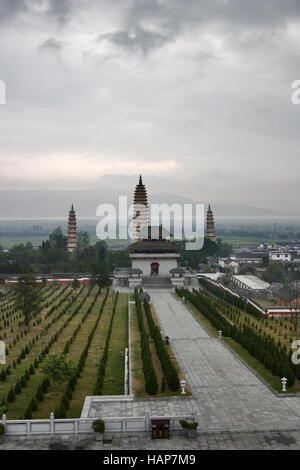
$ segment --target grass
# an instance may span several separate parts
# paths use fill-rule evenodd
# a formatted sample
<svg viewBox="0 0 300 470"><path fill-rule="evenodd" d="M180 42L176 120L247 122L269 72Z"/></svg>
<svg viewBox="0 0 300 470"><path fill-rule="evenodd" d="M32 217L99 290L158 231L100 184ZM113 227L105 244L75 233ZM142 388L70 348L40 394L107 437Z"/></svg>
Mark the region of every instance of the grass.
<svg viewBox="0 0 300 470"><path fill-rule="evenodd" d="M232 245L249 246L258 244L262 242L262 241L261 237L257 237L255 236L251 237L247 236L243 237L225 236L223 235L219 238L221 238L223 242ZM267 237L263 238L264 243L273 243L273 244L281 241L288 241L288 236L286 239L272 238L265 238Z"/></svg>
<svg viewBox="0 0 300 470"><path fill-rule="evenodd" d="M9 390L24 373L30 364L38 355L41 350L46 344L57 329L62 326L66 318L67 312L56 324L49 328L46 334L35 344L30 352L20 364L14 369L13 376L8 377L5 382L0 382L0 403L4 397L5 399ZM7 414L10 419L19 418L23 416L25 408L33 395L33 391L37 387L41 380L41 376L36 372L30 379L27 385L20 394L16 396L16 401L8 405L8 410ZM38 333L40 334L42 329L46 312L50 309L50 306L34 319L41 317L42 319L42 323L36 327L31 326L30 331L26 336L23 336L22 340L11 350L6 364L11 364L24 346L32 338ZM17 327L17 320L13 330L20 334L23 327ZM8 344L10 335L10 326L6 341ZM62 308L66 303L65 301L60 308Z"/></svg>
<svg viewBox="0 0 300 470"><path fill-rule="evenodd" d="M36 236L32 235L27 236L5 237L0 237L0 244L3 248L8 249L12 248L15 245L31 243L34 247L38 247L42 244L43 240L47 239L47 235L43 236L38 235Z"/></svg>
<svg viewBox="0 0 300 470"><path fill-rule="evenodd" d="M273 300L268 300L256 297L253 297L253 300L257 303L263 308L265 308L272 307L276 305L276 302Z"/></svg>
<svg viewBox="0 0 300 470"><path fill-rule="evenodd" d="M125 355L125 350L128 346L128 298L127 294L119 294L117 306L113 324L112 332L110 340L107 365L107 370L110 372L105 375L103 387L103 395L124 395L124 377Z"/></svg>
<svg viewBox="0 0 300 470"><path fill-rule="evenodd" d="M143 369L143 363L141 353L140 339L140 335L138 325L136 312L136 308L134 304L130 304L130 320L131 342L132 366L132 380L133 392L136 397L144 397L146 392L145 391L145 383Z"/></svg>
<svg viewBox="0 0 300 470"><path fill-rule="evenodd" d="M75 388L67 415L73 417L80 416L85 396L93 394L97 371L102 352L104 348L113 304L112 293L110 293L90 346L85 365ZM119 294L113 330L111 337L105 380L105 388L104 393L111 394L124 394L124 350L127 345L127 294ZM4 382L0 382L0 403L5 399L9 390L18 380L54 334L65 322L69 316L87 293L87 287L85 287L75 302L69 307L61 318L47 330L44 336L40 337L24 360L14 370L13 375L8 377ZM38 387L44 377L41 363L22 390L13 403L8 403L7 419L22 419L29 402L34 397ZM50 322L63 308L69 304L68 299L48 319L44 319L51 306L58 303L60 299L53 300L57 292L62 292L62 287L58 287L48 299L50 305L46 308L34 319L41 318L41 324L35 326L31 325L30 330L17 344L10 349L7 358L8 364L12 363L24 346L38 333L40 334L45 324ZM88 337L97 319L104 295L104 290L101 296L98 296L92 310L83 323L69 350L68 358L77 361L86 345ZM97 292L97 288L94 288L79 311L63 330L56 341L50 349L49 354L62 354L66 342L82 320ZM44 400L38 404L38 410L33 413L33 418L48 418L50 413L58 406L62 395L66 388L67 383L55 384L51 381L48 392L44 396ZM19 335L25 327L18 327L19 318L15 319L9 327L0 331L0 335L7 334L5 340L7 344L11 343L18 333ZM71 286L63 293L71 292ZM79 294L78 290L71 295ZM12 326L14 331L10 331Z"/></svg>

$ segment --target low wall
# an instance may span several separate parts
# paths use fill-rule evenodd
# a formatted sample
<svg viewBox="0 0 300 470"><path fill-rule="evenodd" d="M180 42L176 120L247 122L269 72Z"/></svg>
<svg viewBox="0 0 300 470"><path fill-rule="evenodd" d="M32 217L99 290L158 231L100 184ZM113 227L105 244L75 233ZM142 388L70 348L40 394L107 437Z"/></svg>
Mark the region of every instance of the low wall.
<svg viewBox="0 0 300 470"><path fill-rule="evenodd" d="M93 433L92 424L95 418L81 418L55 419L52 412L49 419L33 420L7 420L4 414L1 421L5 426L7 436L26 436L28 437L40 435L58 435L65 434L76 435L85 433ZM110 432L143 432L151 430L151 419L170 419L170 430L178 430L182 429L179 421L182 419L195 422L195 415L183 416L151 416L147 413L144 417L123 417L105 418L105 431Z"/></svg>

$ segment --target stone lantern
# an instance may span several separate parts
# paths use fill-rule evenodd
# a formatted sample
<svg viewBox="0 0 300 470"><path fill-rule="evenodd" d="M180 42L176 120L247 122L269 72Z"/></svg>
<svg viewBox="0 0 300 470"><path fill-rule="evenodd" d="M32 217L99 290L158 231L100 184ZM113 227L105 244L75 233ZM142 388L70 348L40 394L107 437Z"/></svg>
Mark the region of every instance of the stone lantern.
<svg viewBox="0 0 300 470"><path fill-rule="evenodd" d="M185 388L186 384L186 381L182 380L180 382L181 389L181 393L182 395L186 394Z"/></svg>
<svg viewBox="0 0 300 470"><path fill-rule="evenodd" d="M287 391L286 387L287 383L287 379L288 378L285 377L281 378L282 386L282 392L286 392Z"/></svg>

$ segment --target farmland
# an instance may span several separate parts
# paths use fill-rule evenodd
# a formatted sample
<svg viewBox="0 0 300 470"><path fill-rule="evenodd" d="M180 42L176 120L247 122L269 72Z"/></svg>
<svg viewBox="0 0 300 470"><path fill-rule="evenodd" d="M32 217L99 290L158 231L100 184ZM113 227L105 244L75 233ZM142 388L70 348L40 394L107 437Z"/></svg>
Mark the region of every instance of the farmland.
<svg viewBox="0 0 300 470"><path fill-rule="evenodd" d="M33 315L28 326L25 325L23 314L16 306L14 292L9 292L0 301L0 339L6 343L6 364L0 365L0 414L5 412L8 419L29 419L48 418L52 411L57 418L79 417L84 403L85 397L89 395L124 395L124 378L125 350L128 346L128 295L117 293L108 288L103 289L82 285L77 287L56 285L49 287L41 287L41 303L37 313ZM159 332L160 328L152 305L139 305L140 315L138 319L136 306L131 300L131 336L133 383L133 394L138 397L165 397L179 395L179 382L183 377L170 346L164 344ZM55 380L53 376L45 372L45 366L51 358L63 357L73 365L74 371L63 380ZM146 382L147 374L144 369L150 362L157 385L156 390L149 392L149 379L147 390ZM145 340L147 344L147 359L144 352Z"/></svg>
<svg viewBox="0 0 300 470"><path fill-rule="evenodd" d="M124 394L124 354L127 343L127 294L118 294L102 289L100 293L98 287L79 286L76 290L69 286L43 287L41 309L31 320L29 327L24 327L22 313L15 309L13 294L8 295L0 302L0 338L5 341L7 350L6 365L0 365L0 407L4 408L8 419L20 419L25 417L38 418L48 418L51 411L55 411L56 417L80 417L85 395L92 395L97 379L97 370L106 345L107 351L107 358L102 390L102 394ZM72 387L67 380L57 384L47 378L43 372L43 364L50 355L60 355L65 354L77 366L75 375L72 379ZM108 331L111 324L111 334L107 342Z"/></svg>

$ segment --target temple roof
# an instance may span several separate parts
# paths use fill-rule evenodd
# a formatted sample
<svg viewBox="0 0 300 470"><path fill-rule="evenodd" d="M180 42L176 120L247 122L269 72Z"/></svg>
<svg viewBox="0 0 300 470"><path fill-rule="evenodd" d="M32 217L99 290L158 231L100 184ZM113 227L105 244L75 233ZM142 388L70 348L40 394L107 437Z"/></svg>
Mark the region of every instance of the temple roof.
<svg viewBox="0 0 300 470"><path fill-rule="evenodd" d="M139 180L139 184L136 186L134 194L134 204L136 204L148 206L147 193L145 186L142 182L142 178L140 174Z"/></svg>
<svg viewBox="0 0 300 470"><path fill-rule="evenodd" d="M134 243L129 246L130 253L179 253L179 249L175 243L167 240L142 240Z"/></svg>

